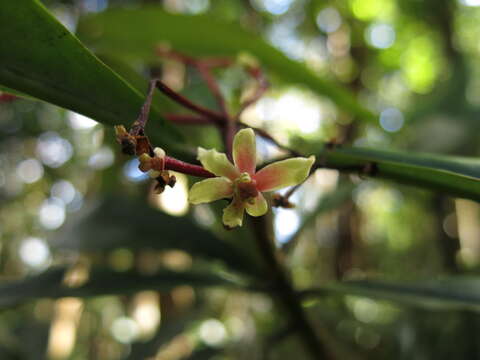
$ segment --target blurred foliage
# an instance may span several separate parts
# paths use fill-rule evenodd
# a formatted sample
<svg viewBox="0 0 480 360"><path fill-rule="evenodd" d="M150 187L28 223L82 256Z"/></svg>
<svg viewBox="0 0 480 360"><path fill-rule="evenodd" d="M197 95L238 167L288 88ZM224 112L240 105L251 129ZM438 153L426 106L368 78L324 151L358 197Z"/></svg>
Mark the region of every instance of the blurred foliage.
<svg viewBox="0 0 480 360"><path fill-rule="evenodd" d="M0 277L0 359L304 359L308 358L303 334L282 301L285 296L257 246L258 237L273 234L278 256L295 291L294 297L332 359L480 359L479 339L480 271L480 169L478 140L480 105L480 2L476 0L344 0L338 1L312 0L24 0L0 2ZM274 208L260 221L249 221L239 230L225 231L220 218L225 201L191 207L187 202L187 190L196 179L177 173L177 184L160 195L154 193L149 178L138 170L138 161L120 154L111 125L132 123L140 110L150 76L158 76L171 87L203 106L214 109L218 106L196 69L157 54L160 47L195 56L229 56L234 64L214 71L229 110L234 114L256 86L240 65L240 58L259 62L271 86L261 99L243 112L240 121L265 130L281 143L305 155L316 154L319 169L292 195L293 209ZM223 148L222 139L216 127L170 124L165 114L184 114L184 110L158 92L147 130L152 141L180 159L195 161L195 147ZM283 157L286 153L258 135L259 164Z"/></svg>

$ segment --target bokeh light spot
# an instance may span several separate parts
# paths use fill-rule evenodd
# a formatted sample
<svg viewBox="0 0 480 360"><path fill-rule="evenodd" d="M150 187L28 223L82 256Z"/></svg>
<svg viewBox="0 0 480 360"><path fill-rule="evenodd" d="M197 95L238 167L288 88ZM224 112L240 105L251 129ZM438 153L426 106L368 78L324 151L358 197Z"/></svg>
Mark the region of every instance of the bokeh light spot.
<svg viewBox="0 0 480 360"><path fill-rule="evenodd" d="M404 117L401 111L396 108L387 108L381 112L380 117L380 124L383 129L389 132L395 132L399 130L403 127L404 121Z"/></svg>
<svg viewBox="0 0 480 360"><path fill-rule="evenodd" d="M394 44L396 35L393 27L387 24L373 23L366 30L365 36L368 43L374 47L380 49L386 49L390 47Z"/></svg>
<svg viewBox="0 0 480 360"><path fill-rule="evenodd" d="M327 7L319 12L316 19L317 26L324 32L329 33L336 31L340 26L342 22L341 17L339 13L336 9L331 7Z"/></svg>
<svg viewBox="0 0 480 360"><path fill-rule="evenodd" d="M19 163L16 171L18 176L23 182L28 184L33 183L39 180L43 177L44 171L42 164L38 160L34 159L28 159Z"/></svg>
<svg viewBox="0 0 480 360"><path fill-rule="evenodd" d="M256 0L253 2L256 7L261 10L266 11L274 15L281 15L287 12L292 4L294 0Z"/></svg>
<svg viewBox="0 0 480 360"><path fill-rule="evenodd" d="M114 338L119 342L127 344L132 342L138 337L139 333L139 327L137 323L132 319L128 317L120 317L113 321L111 328L111 332Z"/></svg>
<svg viewBox="0 0 480 360"><path fill-rule="evenodd" d="M40 135L38 140L37 147L36 151L38 156L44 164L48 166L53 168L57 168L61 166L70 159L73 154L73 150L72 146L69 141L61 137L55 132L47 132Z"/></svg>
<svg viewBox="0 0 480 360"><path fill-rule="evenodd" d="M42 268L49 264L50 256L50 251L44 240L37 237L28 237L21 242L19 249L19 254L22 261L27 265L33 268Z"/></svg>
<svg viewBox="0 0 480 360"><path fill-rule="evenodd" d="M60 227L64 223L65 219L65 207L63 201L59 199L55 198L51 198L44 201L39 210L39 220L42 226L47 229L56 229Z"/></svg>
<svg viewBox="0 0 480 360"><path fill-rule="evenodd" d="M57 198L61 200L66 204L67 204L71 203L74 199L76 194L76 190L74 186L73 186L71 182L64 180L59 180L54 183L51 188L51 196L55 198Z"/></svg>
<svg viewBox="0 0 480 360"><path fill-rule="evenodd" d="M199 332L200 337L202 341L211 346L217 346L221 344L226 340L227 334L225 327L222 322L215 319L210 319L203 322L200 327Z"/></svg>

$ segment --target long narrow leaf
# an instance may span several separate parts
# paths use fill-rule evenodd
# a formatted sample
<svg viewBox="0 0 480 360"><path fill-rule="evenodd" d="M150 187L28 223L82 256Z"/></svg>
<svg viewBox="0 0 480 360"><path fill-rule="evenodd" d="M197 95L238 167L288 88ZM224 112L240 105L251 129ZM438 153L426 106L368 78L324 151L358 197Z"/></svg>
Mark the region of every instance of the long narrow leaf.
<svg viewBox="0 0 480 360"><path fill-rule="evenodd" d="M189 285L195 287L225 286L230 287L242 287L242 284L211 273L187 272L176 272L163 270L151 275L145 275L133 271L127 272L117 272L107 269L96 268L91 271L87 282L79 287L69 287L64 284L63 280L67 270L65 267L50 269L41 274L27 278L24 280L4 283L0 284L0 307L12 306L25 301L38 298L85 297L104 295L127 294L143 290L150 290L169 291L180 285Z"/></svg>
<svg viewBox="0 0 480 360"><path fill-rule="evenodd" d="M83 114L101 122L112 125L122 123L130 124L137 116L144 100L143 95L97 58L72 34L48 12L38 0L24 0L20 1L0 1L0 33L2 37L0 44L0 85L31 96ZM155 123L161 123L163 120L155 108L151 116ZM176 132L169 130L169 136L176 136ZM164 140L169 137L164 133Z"/></svg>
<svg viewBox="0 0 480 360"><path fill-rule="evenodd" d="M324 166L342 170L353 171L375 178L382 178L405 184L421 187L459 197L480 201L480 159L466 158L425 154L417 154L357 148L340 148L333 150L326 150L318 154L318 159L322 159Z"/></svg>
<svg viewBox="0 0 480 360"><path fill-rule="evenodd" d="M318 289L305 291L303 295L324 295L336 293L350 295L356 295L381 300L387 300L412 306L430 309L447 310L455 309L480 311L480 279L476 278L465 278L461 277L457 278L453 278L411 283L399 283L373 280L351 281L340 283L327 285Z"/></svg>

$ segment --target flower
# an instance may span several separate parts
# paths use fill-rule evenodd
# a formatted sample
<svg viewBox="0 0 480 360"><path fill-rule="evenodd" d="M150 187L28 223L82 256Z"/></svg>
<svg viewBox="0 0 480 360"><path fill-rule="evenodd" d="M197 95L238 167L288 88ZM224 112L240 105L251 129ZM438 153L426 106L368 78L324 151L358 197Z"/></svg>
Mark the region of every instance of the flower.
<svg viewBox="0 0 480 360"><path fill-rule="evenodd" d="M231 202L223 211L223 223L230 228L242 225L244 209L250 216L262 216L268 211L268 205L262 193L298 184L306 179L315 160L313 155L308 158L300 157L278 161L268 165L256 172L256 153L255 134L251 128L240 130L235 136L233 143L233 164L228 160L225 154L218 152L214 149L208 150L198 147L198 159L205 169L218 176L195 183L189 191L189 201L193 204L206 203L225 198L232 198Z"/></svg>

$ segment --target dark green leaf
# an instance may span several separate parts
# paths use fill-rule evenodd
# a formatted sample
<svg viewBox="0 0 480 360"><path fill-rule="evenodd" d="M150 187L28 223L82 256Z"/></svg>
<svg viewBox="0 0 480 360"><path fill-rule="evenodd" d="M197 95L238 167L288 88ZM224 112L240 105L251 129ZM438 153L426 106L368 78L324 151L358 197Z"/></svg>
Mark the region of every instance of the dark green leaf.
<svg viewBox="0 0 480 360"><path fill-rule="evenodd" d="M0 84L19 92L66 108L88 116L100 122L112 125L121 123L130 124L136 118L145 99L139 90L146 91L146 89L135 89L82 45L78 39L73 35L49 13L38 0L23 0L18 2L6 1L0 2L0 33L2 37L0 44ZM157 109L153 109L151 118L156 124L163 121ZM169 130L168 134L164 134L163 139L168 143L168 136L176 135L175 131Z"/></svg>
<svg viewBox="0 0 480 360"><path fill-rule="evenodd" d="M335 169L356 171L366 176L370 176L374 178L384 178L397 182L426 188L431 190L469 199L480 200L480 159L466 158L428 154L417 154L357 148L338 148L334 150L326 150L318 154L318 158L323 160L324 165Z"/></svg>
<svg viewBox="0 0 480 360"><path fill-rule="evenodd" d="M372 280L350 281L328 285L312 292L307 290L304 294L323 294L336 293L362 296L380 300L387 300L417 307L436 309L464 309L480 311L480 279L471 277L455 277L444 279L420 282L400 283Z"/></svg>
<svg viewBox="0 0 480 360"><path fill-rule="evenodd" d="M116 272L108 269L94 268L89 274L89 280L79 287L68 287L63 282L67 269L62 267L50 269L38 275L29 277L24 280L4 283L0 285L0 307L8 307L31 299L42 298L79 297L86 297L104 295L127 294L143 290L150 290L169 291L180 285L189 285L195 287L225 286L230 287L242 287L242 284L224 277L208 273L192 272L177 272L166 270L162 270L154 274L148 275L141 274L134 271L124 272Z"/></svg>

